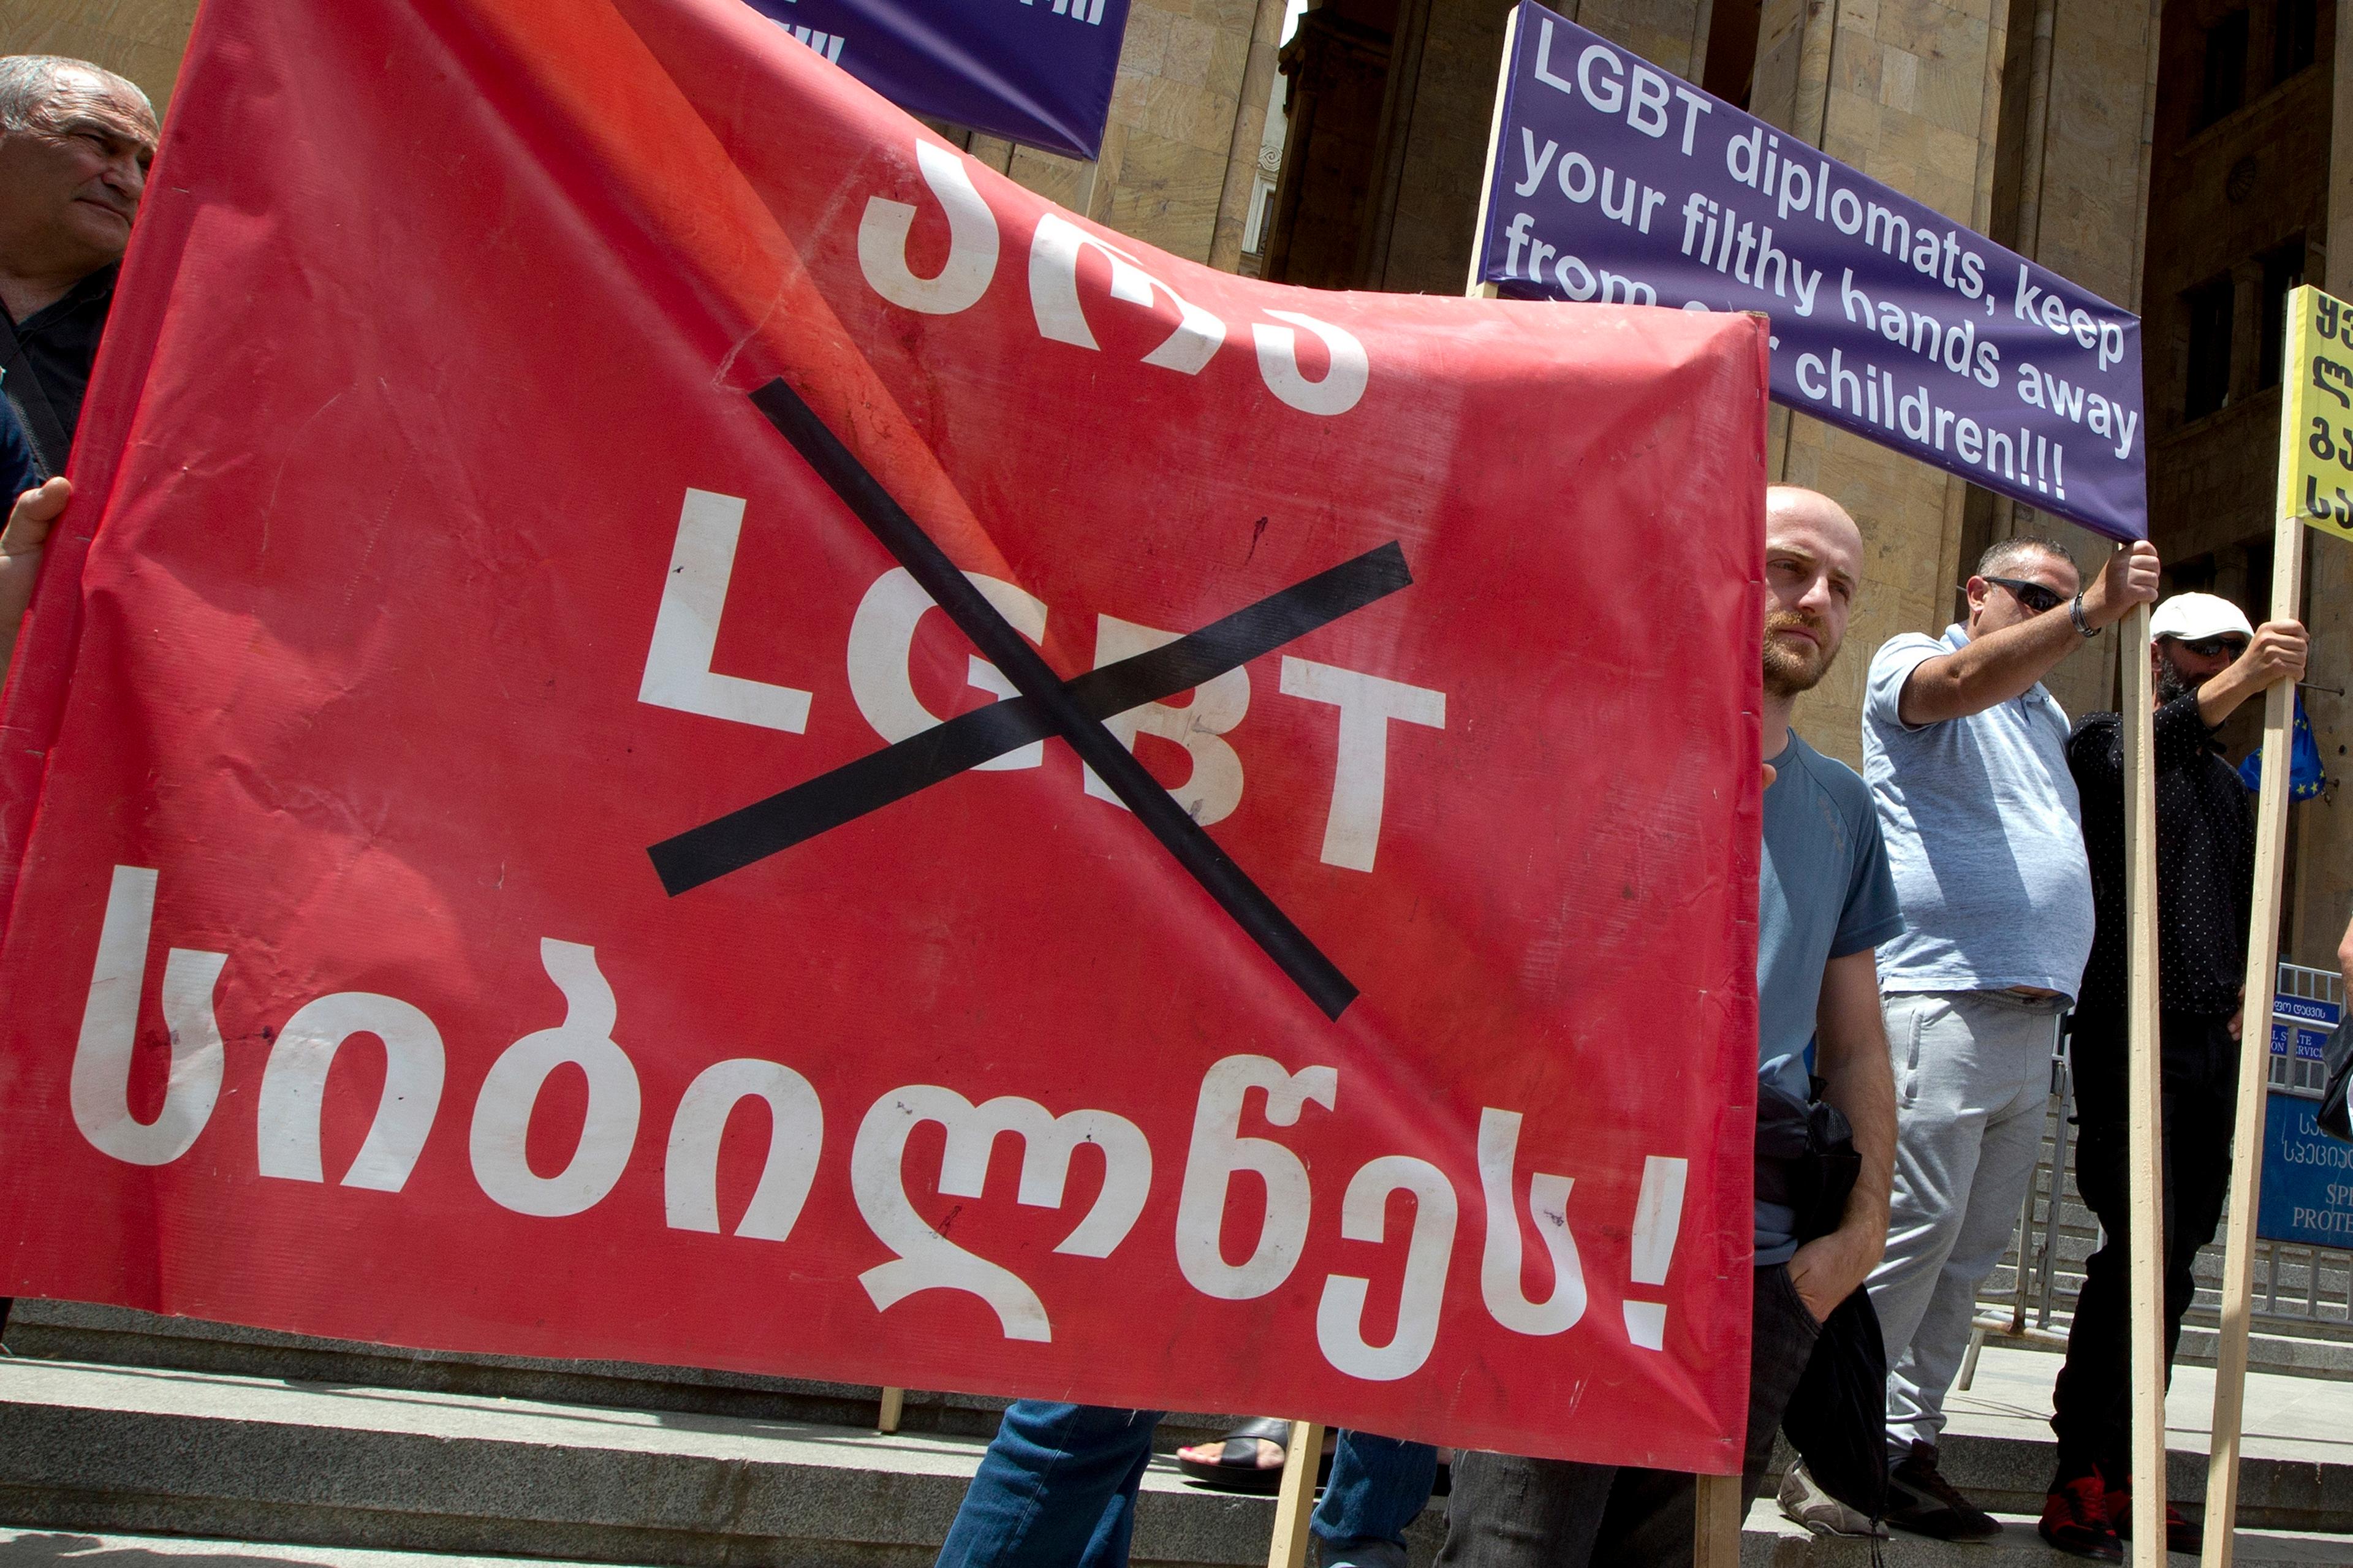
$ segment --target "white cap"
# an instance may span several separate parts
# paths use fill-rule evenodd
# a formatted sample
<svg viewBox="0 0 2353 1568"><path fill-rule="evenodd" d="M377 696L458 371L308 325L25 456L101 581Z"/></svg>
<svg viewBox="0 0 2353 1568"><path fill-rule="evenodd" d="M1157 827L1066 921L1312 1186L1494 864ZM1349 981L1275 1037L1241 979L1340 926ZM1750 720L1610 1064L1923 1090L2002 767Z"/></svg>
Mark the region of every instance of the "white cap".
<svg viewBox="0 0 2353 1568"><path fill-rule="evenodd" d="M2151 639L2169 637L2191 642L2231 634L2252 639L2254 631L2244 614L2232 602L2213 595L2191 592L2174 595L2157 606L2150 619Z"/></svg>

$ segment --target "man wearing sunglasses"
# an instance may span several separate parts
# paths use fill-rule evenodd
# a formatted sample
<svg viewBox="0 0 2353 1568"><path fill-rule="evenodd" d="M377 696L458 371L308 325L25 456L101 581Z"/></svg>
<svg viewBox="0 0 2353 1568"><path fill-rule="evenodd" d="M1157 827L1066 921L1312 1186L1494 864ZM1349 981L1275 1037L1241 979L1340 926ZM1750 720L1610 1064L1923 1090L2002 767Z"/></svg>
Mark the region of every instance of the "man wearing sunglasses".
<svg viewBox="0 0 2353 1568"><path fill-rule="evenodd" d="M2168 1376L2183 1314L2194 1296L2193 1258L2216 1232L2228 1183L2235 1109L2241 995L2248 949L2254 839L2250 795L2215 748L2215 729L2252 696L2305 671L2306 633L2292 620L2253 627L2236 606L2213 595L2189 592L2165 600L2151 618L2153 686L2164 1215L2165 1353ZM2072 1051L2080 1131L2075 1154L2076 1185L2106 1233L2103 1247L2089 1259L2054 1399L2057 1466L2041 1529L2048 1541L2079 1555L2116 1561L2130 1509L2128 1328L2124 754L2119 715L2096 713L2084 719L2069 742L2069 760L2081 793L2098 923L2078 1003ZM2168 1508L2168 1540L2173 1551L2198 1551L2199 1533Z"/></svg>
<svg viewBox="0 0 2353 1568"><path fill-rule="evenodd" d="M1886 1431L1891 1472L1886 1522L1943 1540L1988 1540L2001 1527L1947 1481L1937 1468L1944 1401L1968 1344L1978 1287L2007 1247L2041 1148L2056 1018L2073 1000L2093 938L2094 910L2075 785L2065 759L2069 719L2039 681L2086 637L2156 595L2158 559L2147 543L2116 552L2087 587L2061 544L2021 536L1994 544L1966 584L1967 617L1937 637L1904 634L1881 646L1868 673L1862 730L1864 763L1906 928L1877 949L1878 981L1898 1092L1898 1137L1887 1248L1868 1283L1887 1350ZM1799 1468L1785 1481L1783 1508L1800 1521L1836 1530L1861 1524Z"/></svg>

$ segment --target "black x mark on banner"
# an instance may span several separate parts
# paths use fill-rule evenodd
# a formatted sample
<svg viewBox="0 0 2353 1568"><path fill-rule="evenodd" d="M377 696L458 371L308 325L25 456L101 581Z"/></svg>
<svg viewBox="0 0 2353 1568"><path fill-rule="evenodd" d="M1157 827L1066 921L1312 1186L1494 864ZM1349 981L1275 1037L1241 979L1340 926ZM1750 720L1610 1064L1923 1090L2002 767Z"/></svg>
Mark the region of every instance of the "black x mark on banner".
<svg viewBox="0 0 2353 1568"><path fill-rule="evenodd" d="M787 384L777 378L751 395L756 405L1019 693L955 719L654 846L648 851L668 893L677 896L1045 736L1060 735L1327 1017L1336 1020L1358 991L1103 726L1103 719L1201 684L1411 584L1402 550L1392 541L1157 648L1063 682Z"/></svg>

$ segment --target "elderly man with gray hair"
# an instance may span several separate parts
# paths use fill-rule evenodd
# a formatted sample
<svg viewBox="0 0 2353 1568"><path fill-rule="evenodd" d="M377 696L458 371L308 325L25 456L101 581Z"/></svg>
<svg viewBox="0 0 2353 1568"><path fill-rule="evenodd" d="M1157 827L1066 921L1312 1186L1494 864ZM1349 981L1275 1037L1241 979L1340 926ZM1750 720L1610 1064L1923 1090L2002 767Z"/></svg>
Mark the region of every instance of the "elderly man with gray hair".
<svg viewBox="0 0 2353 1568"><path fill-rule="evenodd" d="M14 505L0 538L0 673L5 673L49 529L70 493L63 478L94 360L111 302L116 271L128 242L159 134L153 109L142 90L125 79L87 62L49 56L0 57L0 391L13 431L0 430L0 457L16 449L20 460L0 477Z"/></svg>

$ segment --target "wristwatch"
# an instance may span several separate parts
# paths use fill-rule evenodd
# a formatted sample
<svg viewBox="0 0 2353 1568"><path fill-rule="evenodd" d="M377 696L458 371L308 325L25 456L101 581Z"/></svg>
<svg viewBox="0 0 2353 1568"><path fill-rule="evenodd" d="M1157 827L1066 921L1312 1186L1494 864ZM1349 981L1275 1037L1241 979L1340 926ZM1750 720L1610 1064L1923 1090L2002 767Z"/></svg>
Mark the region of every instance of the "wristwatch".
<svg viewBox="0 0 2353 1568"><path fill-rule="evenodd" d="M2083 595L2081 591L2073 597L2069 606L2069 614L2072 623L2086 640L2096 637L2098 631L2089 624L2084 616L2083 606Z"/></svg>

